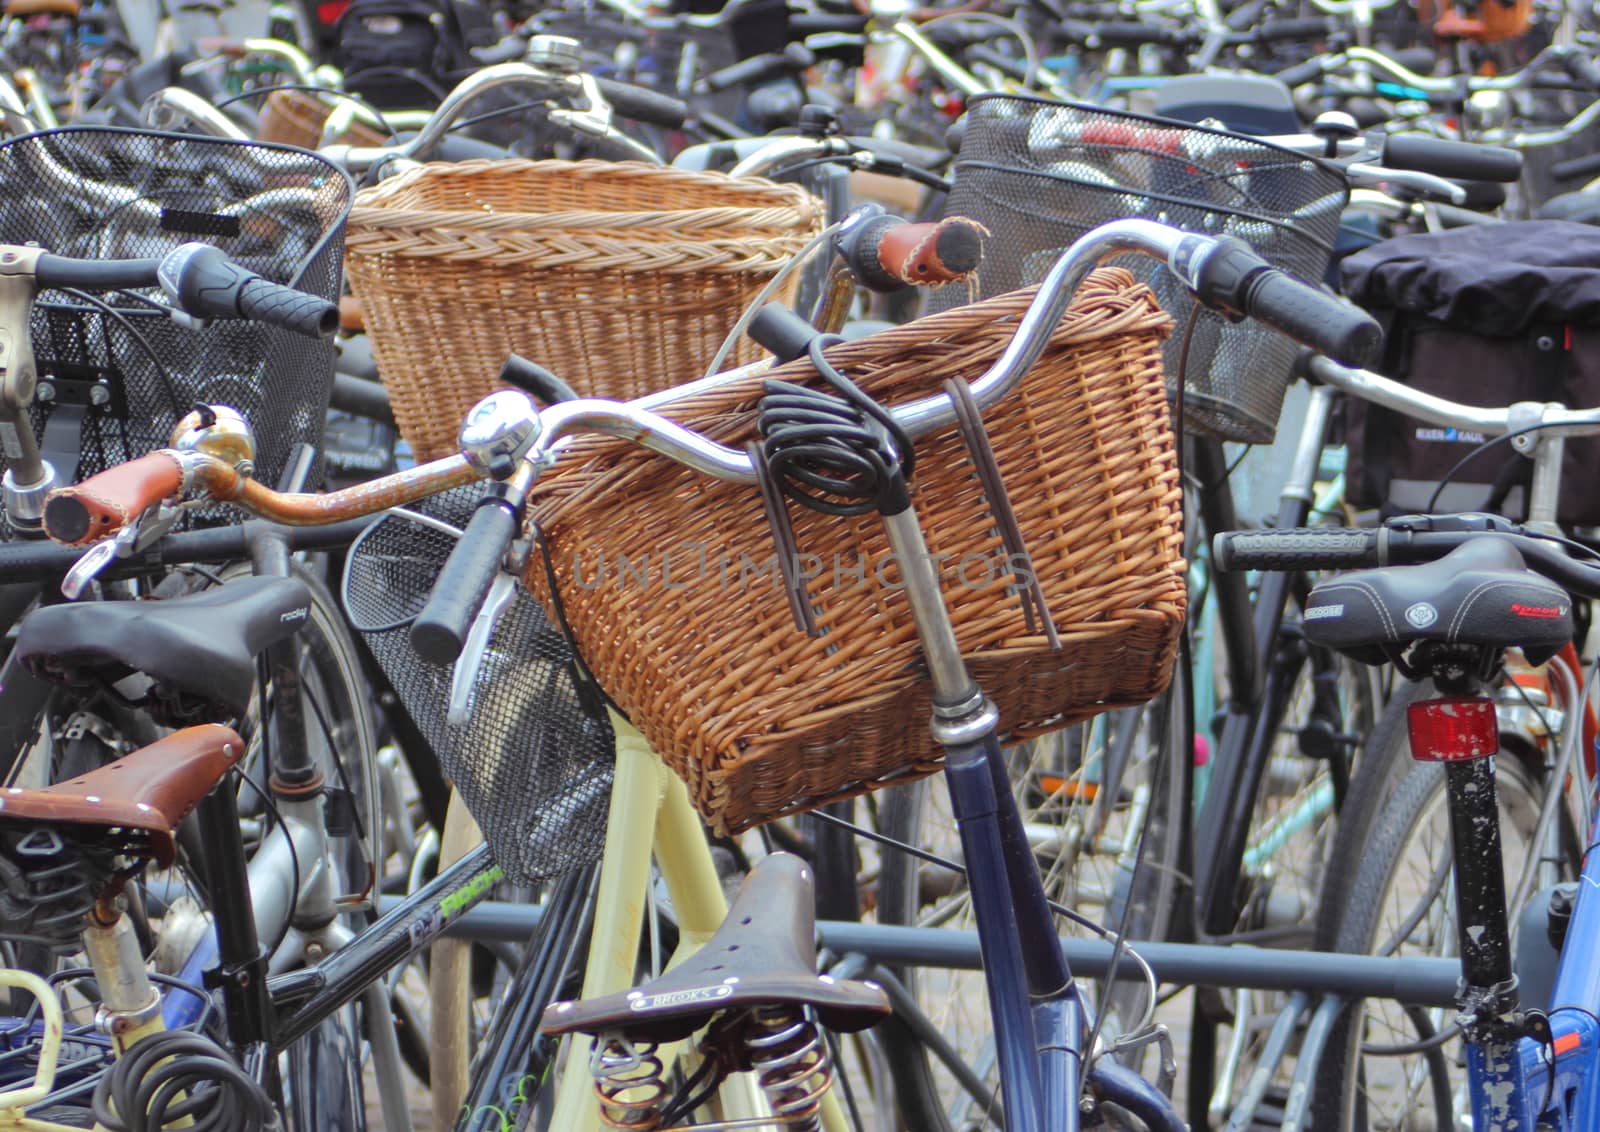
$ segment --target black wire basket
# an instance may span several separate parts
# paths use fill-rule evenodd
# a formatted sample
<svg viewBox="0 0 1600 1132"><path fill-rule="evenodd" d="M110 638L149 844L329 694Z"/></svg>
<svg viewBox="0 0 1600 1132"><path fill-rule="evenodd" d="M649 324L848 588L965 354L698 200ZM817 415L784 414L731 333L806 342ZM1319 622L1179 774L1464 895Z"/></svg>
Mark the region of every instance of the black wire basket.
<svg viewBox="0 0 1600 1132"><path fill-rule="evenodd" d="M104 259L160 256L185 242L209 242L263 277L335 301L341 288L344 227L354 188L346 172L312 153L288 147L117 128L65 127L0 143L0 244L35 244L57 255ZM41 446L64 482L73 482L168 444L173 425L197 402L227 404L243 413L256 434L256 478L274 485L298 446L321 441L333 376L334 346L271 327L240 321L217 321L196 329L172 321L158 291L122 291L102 296L47 290L36 301L30 327L40 383L32 418ZM238 513L220 508L202 521L229 521ZM11 538L10 525L0 521L0 540Z"/></svg>
<svg viewBox="0 0 1600 1132"><path fill-rule="evenodd" d="M1328 268L1349 188L1342 172L1320 161L1247 137L1180 122L1031 97L984 95L971 99L945 214L970 216L990 229L975 297L988 297L1039 282L1065 249L1085 233L1107 222L1132 216L1210 235L1239 237L1271 263L1313 283L1322 279ZM1251 444L1272 440L1298 346L1253 321L1230 325L1222 317L1200 309L1192 332L1184 378L1182 426L1187 430ZM1113 259L1150 285L1179 325L1166 350L1169 391L1176 398L1180 353L1194 302L1161 264L1144 256ZM935 306L955 306L967 297L955 287L935 295Z"/></svg>
<svg viewBox="0 0 1600 1132"><path fill-rule="evenodd" d="M520 582L500 617L472 691L467 722L458 726L448 720L453 670L426 664L411 648L407 634L483 492L470 486L444 493L411 509L396 509L366 531L351 547L343 583L343 606L398 697L476 821L509 881L531 885L597 860L604 845L614 764L614 737L599 694L582 676L566 639Z"/></svg>

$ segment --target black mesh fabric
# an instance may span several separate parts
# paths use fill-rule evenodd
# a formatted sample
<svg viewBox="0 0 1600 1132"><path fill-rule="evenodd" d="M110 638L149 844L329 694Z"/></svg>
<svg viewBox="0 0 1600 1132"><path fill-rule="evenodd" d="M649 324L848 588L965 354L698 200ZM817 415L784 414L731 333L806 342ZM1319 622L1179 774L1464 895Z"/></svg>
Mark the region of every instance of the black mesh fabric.
<svg viewBox="0 0 1600 1132"><path fill-rule="evenodd" d="M286 147L124 129L69 127L0 143L0 243L35 244L64 257L111 259L159 256L188 241L212 243L251 271L326 299L337 299L341 283L344 228L353 188L345 172L314 154ZM256 478L273 485L298 443L320 443L333 376L333 344L242 321L216 321L198 330L178 325L152 303L162 295L153 291L103 295L114 314L71 294L44 290L35 302L31 330L38 373L53 399L37 403L32 418L47 454L64 453L55 470L70 483L167 444L172 428L197 400L239 409L252 424L257 444ZM233 520L238 512L221 508L206 519ZM0 521L0 539L10 538L11 527ZM69 438L73 423L82 432L76 445Z"/></svg>
<svg viewBox="0 0 1600 1132"><path fill-rule="evenodd" d="M538 602L519 584L498 622L472 694L470 720L459 728L447 721L452 671L424 663L409 646L408 627L425 603L434 582L482 492L471 486L440 495L408 512L391 513L353 545L347 564L343 594L348 617L359 630L408 713L432 746L447 777L452 780L509 879L532 884L597 860L603 847L614 762L614 735L601 707L581 693L570 648Z"/></svg>
<svg viewBox="0 0 1600 1132"><path fill-rule="evenodd" d="M971 100L945 213L972 217L990 229L976 295L985 298L1038 282L1074 240L1103 223L1132 216L1210 235L1238 236L1274 265L1315 283L1327 270L1348 190L1344 175L1325 164L1247 137L1160 119L1035 98L984 95ZM1296 350L1295 344L1253 322L1229 325L1220 316L1201 311L1190 346L1184 398L1185 429L1250 443L1271 441ZM1180 327L1166 348L1169 383L1176 382L1180 344L1194 302L1161 264L1145 256L1114 259L1152 287ZM935 308L958 305L968 294L957 287L935 294Z"/></svg>

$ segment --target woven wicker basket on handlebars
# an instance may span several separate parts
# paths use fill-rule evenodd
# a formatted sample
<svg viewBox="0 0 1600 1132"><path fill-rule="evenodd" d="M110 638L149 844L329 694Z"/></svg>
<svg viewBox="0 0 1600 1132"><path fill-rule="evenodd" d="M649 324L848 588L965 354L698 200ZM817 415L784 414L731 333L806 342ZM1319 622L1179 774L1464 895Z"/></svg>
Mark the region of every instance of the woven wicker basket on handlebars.
<svg viewBox="0 0 1600 1132"><path fill-rule="evenodd" d="M564 615L580 653L600 684L686 784L711 827L725 833L936 770L940 753L929 734L929 690L914 628L878 516L841 517L790 507L808 597L824 635L812 639L796 627L777 572L773 537L756 488L722 483L615 440L593 438L574 444L538 487L532 511L548 552L534 555L526 576L531 589ZM1043 355L1019 386L984 413L998 465L1061 642L1059 652L1026 620L965 442L953 426L918 441L914 496L968 662L1012 735L1046 730L1155 695L1169 682L1185 608L1180 483L1163 384L1162 345L1171 325L1150 291L1120 269L1104 269L1086 281ZM945 379L975 380L1007 345L1033 292L1026 290L963 307L828 350L829 358L873 397L890 406L936 391ZM680 400L668 414L730 445L753 438L760 381L746 380ZM808 361L774 370L777 378L814 382Z"/></svg>
<svg viewBox="0 0 1600 1132"><path fill-rule="evenodd" d="M325 125L333 109L315 96L302 91L276 90L267 97L261 111L257 140L314 149L321 145ZM356 146L381 146L389 139L385 134L360 122L352 122L341 134L339 140Z"/></svg>
<svg viewBox="0 0 1600 1132"><path fill-rule="evenodd" d="M359 194L348 229L346 264L401 431L422 460L451 453L464 413L491 390L507 354L515 351L547 367L586 395L627 400L701 375L743 309L823 225L823 205L796 186L632 163L509 160L426 165ZM733 352L733 365L757 359L760 350L746 340ZM773 298L791 302L796 275Z"/></svg>

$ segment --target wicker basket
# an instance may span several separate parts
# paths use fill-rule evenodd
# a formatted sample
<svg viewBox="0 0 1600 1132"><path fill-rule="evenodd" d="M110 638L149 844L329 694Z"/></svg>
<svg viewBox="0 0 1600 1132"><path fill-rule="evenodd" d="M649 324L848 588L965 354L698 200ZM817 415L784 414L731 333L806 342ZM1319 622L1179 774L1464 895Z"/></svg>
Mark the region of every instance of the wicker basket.
<svg viewBox="0 0 1600 1132"><path fill-rule="evenodd" d="M265 101L260 118L258 140L316 150L321 145L324 127L332 109L314 95L300 91L278 90L269 95ZM381 146L388 140L384 134L360 122L352 122L340 136L340 141L359 146Z"/></svg>
<svg viewBox="0 0 1600 1132"><path fill-rule="evenodd" d="M938 769L923 662L878 516L838 517L790 507L821 637L809 638L796 627L776 571L773 539L756 489L719 482L608 438L576 443L538 486L533 514L549 553L533 556L529 588L550 603L549 563L575 643L601 685L688 785L696 806L715 830L726 833ZM1171 326L1150 292L1119 268L1093 274L1028 377L985 418L1000 468L1063 647L1056 653L1025 621L993 522L963 442L953 428L920 441L913 489L932 554L943 555L946 593L968 661L1012 735L1058 727L1111 707L1142 702L1168 684L1185 607L1180 486L1163 385L1162 343ZM829 358L876 399L893 405L936 390L945 378L976 379L1009 343L1031 290L956 309L829 350ZM748 380L678 401L670 415L728 444L751 439L760 383ZM811 369L804 363L780 367L772 376L805 381Z"/></svg>
<svg viewBox="0 0 1600 1132"><path fill-rule="evenodd" d="M701 375L746 304L822 226L823 205L795 186L632 163L510 160L429 165L358 194L347 237L347 267L401 431L422 460L454 452L458 425L468 409L490 391L508 353L517 352L547 366L586 395L627 399ZM755 345L743 341L733 355L736 364L761 356ZM774 298L792 301L792 285Z"/></svg>

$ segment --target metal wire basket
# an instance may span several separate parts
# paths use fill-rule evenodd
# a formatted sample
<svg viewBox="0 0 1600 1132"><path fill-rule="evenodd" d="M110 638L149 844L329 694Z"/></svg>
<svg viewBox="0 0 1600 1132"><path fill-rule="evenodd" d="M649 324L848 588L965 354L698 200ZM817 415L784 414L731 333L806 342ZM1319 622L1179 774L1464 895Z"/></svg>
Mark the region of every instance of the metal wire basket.
<svg viewBox="0 0 1600 1132"><path fill-rule="evenodd" d="M1326 273L1348 191L1344 175L1320 161L1240 135L1162 119L1037 98L984 95L971 100L946 212L982 221L992 234L979 275L979 297L988 297L1038 282L1062 251L1084 233L1111 220L1140 216L1204 234L1237 236L1274 265L1314 282ZM1188 351L1183 398L1185 429L1250 443L1271 441L1297 346L1254 322L1231 324L1208 311L1199 311ZM1114 259L1152 287L1179 325L1166 354L1170 396L1175 396L1178 364L1193 302L1161 265L1142 256ZM954 306L965 297L952 288L936 297L936 306Z"/></svg>
<svg viewBox="0 0 1600 1132"><path fill-rule="evenodd" d="M398 696L472 814L509 880L527 885L597 860L604 841L614 760L614 736L600 702L581 681L569 644L520 583L500 618L472 694L467 722L457 727L447 719L453 672L424 663L411 648L406 631L423 607L439 573L481 495L481 488L467 487L434 497L414 510L396 510L367 530L350 549L343 585L344 607Z"/></svg>
<svg viewBox="0 0 1600 1132"><path fill-rule="evenodd" d="M208 242L266 278L335 300L341 287L344 226L354 189L344 171L312 153L286 147L126 129L69 127L30 135L0 144L0 243L35 243L59 255L104 259L159 256L188 241ZM256 477L274 484L299 444L320 442L333 378L333 345L240 320L213 322L197 330L172 322L156 291L95 295L43 291L34 305L31 328L40 384L32 422L59 475L73 482L167 444L172 426L198 401L231 405L251 421L257 442ZM220 509L207 517L223 522L238 513ZM0 540L11 537L10 525L0 521Z"/></svg>

